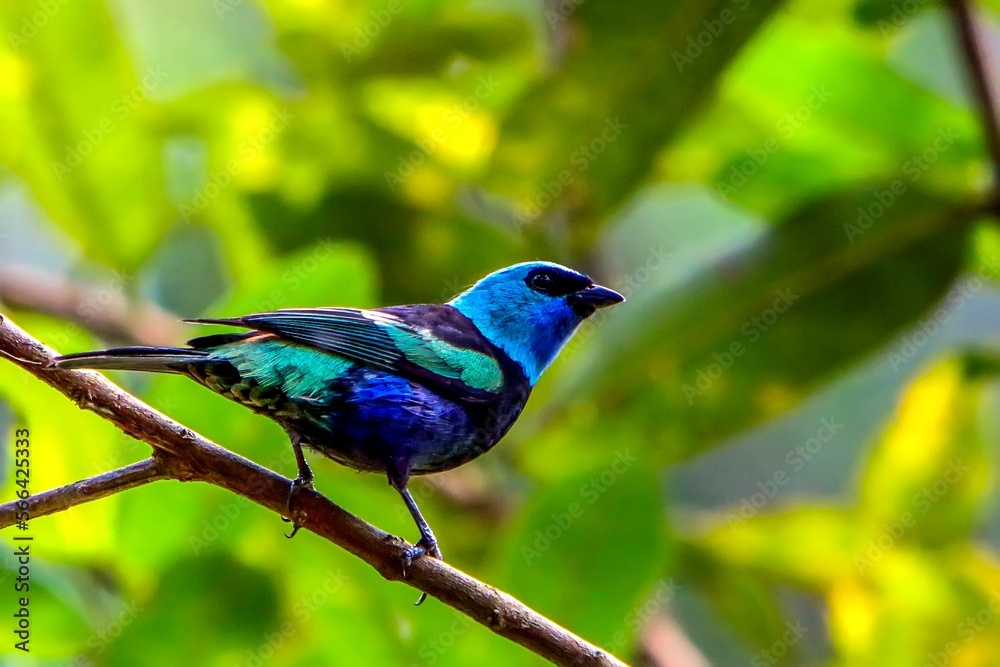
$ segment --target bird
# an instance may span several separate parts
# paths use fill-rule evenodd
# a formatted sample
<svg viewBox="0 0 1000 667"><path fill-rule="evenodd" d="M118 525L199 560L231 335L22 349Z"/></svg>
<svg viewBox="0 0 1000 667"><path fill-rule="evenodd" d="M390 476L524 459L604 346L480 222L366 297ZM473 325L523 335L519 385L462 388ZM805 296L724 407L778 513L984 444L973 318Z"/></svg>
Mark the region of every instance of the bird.
<svg viewBox="0 0 1000 667"><path fill-rule="evenodd" d="M63 355L53 361L57 368L138 371L180 374L280 424L289 436L298 469L287 500L290 518L294 497L304 489L313 489L314 476L304 454L304 448L356 470L385 474L390 485L399 493L419 531L420 539L402 555L406 564L424 555L444 559L436 538L407 487L410 477L450 470L479 457L499 442L520 415L535 384L582 323L600 309L626 301L620 293L596 283L585 274L552 262L533 261L515 264L489 274L445 304L414 304L365 309L341 307L290 308L235 317L186 319L188 323L231 326L244 331L207 335L188 340L187 347L125 347ZM290 537L300 528L294 521Z"/></svg>

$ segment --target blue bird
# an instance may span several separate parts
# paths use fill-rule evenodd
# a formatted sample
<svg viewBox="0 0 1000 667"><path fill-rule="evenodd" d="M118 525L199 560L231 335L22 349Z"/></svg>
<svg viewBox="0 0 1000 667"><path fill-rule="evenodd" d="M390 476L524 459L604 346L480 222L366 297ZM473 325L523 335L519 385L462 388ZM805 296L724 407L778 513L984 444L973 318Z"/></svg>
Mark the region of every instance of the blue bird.
<svg viewBox="0 0 1000 667"><path fill-rule="evenodd" d="M278 422L289 435L299 471L288 500L290 517L293 495L303 488L312 488L313 474L302 451L304 446L356 470L381 472L401 495L420 532L420 540L404 554L407 561L427 554L442 558L437 541L406 486L411 476L453 469L485 453L503 437L520 414L535 383L582 322L598 309L625 301L619 293L596 284L582 273L549 262L526 262L493 272L445 305L406 305L373 309L331 308L288 309L230 318L185 320L193 323L230 325L251 331L210 335L191 339L187 348L129 347L60 356L54 363L59 367L167 372L185 375L212 390Z"/></svg>

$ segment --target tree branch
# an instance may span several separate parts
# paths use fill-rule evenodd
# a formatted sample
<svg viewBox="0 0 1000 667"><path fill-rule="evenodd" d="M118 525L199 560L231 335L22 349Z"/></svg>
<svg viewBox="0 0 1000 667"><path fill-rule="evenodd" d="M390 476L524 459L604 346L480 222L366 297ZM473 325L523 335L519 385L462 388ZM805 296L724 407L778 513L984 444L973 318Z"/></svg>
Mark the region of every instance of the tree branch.
<svg viewBox="0 0 1000 667"><path fill-rule="evenodd" d="M152 459L38 496L33 517L51 513L156 479L198 480L225 488L281 515L285 513L291 481L217 445L139 401L95 372L61 370L48 366L55 353L7 320L0 325L0 348L12 361L70 398L81 408L93 411L133 437L150 445L155 450ZM419 558L404 572L402 562L407 543L359 519L316 492L304 492L297 496L296 520L307 529L361 558L388 580L401 580L458 610L494 632L561 666L625 667L622 662L547 619L509 595L483 583L434 558ZM11 525L10 504L0 507L0 527Z"/></svg>
<svg viewBox="0 0 1000 667"><path fill-rule="evenodd" d="M947 3L957 30L960 45L969 73L982 120L984 136L993 166L993 192L990 204L991 212L1000 217L1000 87L1000 79L988 52L985 41L971 9L971 4L966 0L948 0Z"/></svg>
<svg viewBox="0 0 1000 667"><path fill-rule="evenodd" d="M154 457L121 468L52 490L30 496L23 500L13 501L0 505L0 530L18 522L17 515L22 511L26 511L29 518L44 516L63 511L72 507L155 481L171 478Z"/></svg>

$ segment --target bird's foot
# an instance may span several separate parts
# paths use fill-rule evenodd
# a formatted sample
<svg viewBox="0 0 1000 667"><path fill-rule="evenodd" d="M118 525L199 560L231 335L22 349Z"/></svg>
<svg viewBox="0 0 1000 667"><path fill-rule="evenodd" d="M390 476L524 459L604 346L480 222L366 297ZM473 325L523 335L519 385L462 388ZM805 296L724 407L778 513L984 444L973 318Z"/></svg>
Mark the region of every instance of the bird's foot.
<svg viewBox="0 0 1000 667"><path fill-rule="evenodd" d="M413 561L426 555L443 560L443 556L435 539L423 537L415 545L405 550L403 554L404 574Z"/></svg>
<svg viewBox="0 0 1000 667"><path fill-rule="evenodd" d="M404 579L407 575L407 572L413 561L421 557L428 556L436 558L443 561L443 557L436 540L432 537L423 536L414 546L407 549L403 552L403 564L402 571ZM414 606L419 606L427 599L427 593L422 593Z"/></svg>
<svg viewBox="0 0 1000 667"><path fill-rule="evenodd" d="M283 521L293 523L292 531L285 537L289 539L293 538L301 527L301 525L297 520L296 512L293 507L295 499L302 491L313 491L314 487L312 479L298 477L292 481L292 483L286 503L286 511L287 517L282 517Z"/></svg>

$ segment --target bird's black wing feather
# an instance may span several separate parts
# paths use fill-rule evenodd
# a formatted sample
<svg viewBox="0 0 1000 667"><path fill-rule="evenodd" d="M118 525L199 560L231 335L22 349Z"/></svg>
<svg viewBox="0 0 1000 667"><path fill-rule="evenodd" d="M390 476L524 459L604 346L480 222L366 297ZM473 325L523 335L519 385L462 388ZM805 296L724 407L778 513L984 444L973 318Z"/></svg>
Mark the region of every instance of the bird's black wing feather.
<svg viewBox="0 0 1000 667"><path fill-rule="evenodd" d="M369 310L342 308L289 309L248 315L236 318L187 320L191 322L232 325L270 333L285 339L337 354L354 361L396 373L463 400L476 402L494 399L502 388L505 377L510 371L498 356L502 354L483 337L469 320L449 305L415 305Z"/></svg>

